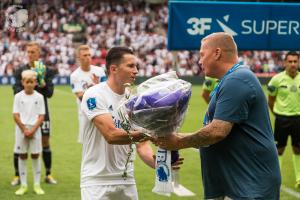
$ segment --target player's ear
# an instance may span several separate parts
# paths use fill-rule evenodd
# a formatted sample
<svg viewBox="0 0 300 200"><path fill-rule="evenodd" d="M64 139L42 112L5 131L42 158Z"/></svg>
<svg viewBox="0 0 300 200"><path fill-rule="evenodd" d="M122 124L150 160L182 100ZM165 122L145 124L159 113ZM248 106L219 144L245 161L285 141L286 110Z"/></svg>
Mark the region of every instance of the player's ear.
<svg viewBox="0 0 300 200"><path fill-rule="evenodd" d="M110 67L110 72L112 73L116 73L117 72L118 66L114 64L113 63Z"/></svg>

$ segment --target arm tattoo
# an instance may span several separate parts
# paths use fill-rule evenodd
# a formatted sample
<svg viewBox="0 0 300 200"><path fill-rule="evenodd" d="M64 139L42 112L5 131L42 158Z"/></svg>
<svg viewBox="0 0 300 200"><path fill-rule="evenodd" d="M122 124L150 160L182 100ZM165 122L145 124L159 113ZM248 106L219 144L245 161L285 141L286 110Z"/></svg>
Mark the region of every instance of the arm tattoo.
<svg viewBox="0 0 300 200"><path fill-rule="evenodd" d="M233 123L221 120L214 119L210 124L200 129L200 130L193 134L184 138L184 140L187 146L198 148L199 147L209 146L208 145L214 144L224 139L230 132L233 126Z"/></svg>

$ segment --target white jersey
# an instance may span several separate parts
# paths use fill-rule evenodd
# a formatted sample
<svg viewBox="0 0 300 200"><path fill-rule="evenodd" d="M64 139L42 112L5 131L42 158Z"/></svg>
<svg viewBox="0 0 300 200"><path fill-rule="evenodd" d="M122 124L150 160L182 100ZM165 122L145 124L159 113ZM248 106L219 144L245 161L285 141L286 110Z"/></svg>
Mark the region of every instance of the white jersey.
<svg viewBox="0 0 300 200"><path fill-rule="evenodd" d="M89 71L84 71L79 67L71 74L70 79L71 84L73 93L81 92L85 92L88 88L88 86L93 84L93 79L92 81L93 74L98 77L99 77L99 82L102 82L106 80L106 75L104 70L102 67L98 67L93 65L91 65ZM76 98L78 111L79 127L79 131L78 142L82 143L82 127L81 125L83 120L82 118L82 114L80 106L81 102L80 99Z"/></svg>
<svg viewBox="0 0 300 200"><path fill-rule="evenodd" d="M45 114L45 109L44 100L43 96L39 93L35 91L31 95L27 95L24 90L22 90L14 96L13 114L14 113L19 113L20 115L21 122L25 125L30 125L30 126L34 125L37 121L38 120L38 116L42 114Z"/></svg>
<svg viewBox="0 0 300 200"><path fill-rule="evenodd" d="M82 100L81 107L84 114L83 135L83 144L81 170L81 188L96 185L107 185L130 184L136 184L133 175L133 161L128 166L127 173L128 177L124 180L122 176L123 172L124 172L127 155L130 149L129 145L114 145L108 144L103 135L101 134L92 121L94 117L103 114L111 114L116 127L120 129L120 119L117 113L117 108L121 99L123 98L123 95L119 95L113 92L107 84L107 82L103 82L88 89L85 93ZM131 158L132 161L135 158Z"/></svg>

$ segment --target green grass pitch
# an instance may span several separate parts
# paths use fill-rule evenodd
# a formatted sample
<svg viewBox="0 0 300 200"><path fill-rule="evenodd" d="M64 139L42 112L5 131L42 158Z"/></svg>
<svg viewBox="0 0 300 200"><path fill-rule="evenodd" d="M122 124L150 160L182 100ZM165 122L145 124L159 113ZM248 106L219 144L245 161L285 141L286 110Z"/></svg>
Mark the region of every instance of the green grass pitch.
<svg viewBox="0 0 300 200"><path fill-rule="evenodd" d="M12 116L12 110L13 96L11 86L0 86L0 128L0 200L7 200L21 199L34 200L80 200L80 190L79 186L81 153L81 145L77 143L77 111L75 97L71 92L70 86L56 86L54 96L49 100L50 106L52 131L51 138L51 146L53 153L53 174L58 181L58 185L48 185L42 182L42 187L46 193L44 196L38 196L33 193L32 184L31 161L28 162L28 170L29 192L25 195L21 197L14 196L14 193L17 188L10 185L10 181L14 174L12 161L15 127ZM203 193L201 181L200 164L199 153L194 149L186 149L179 152L186 159L180 172L180 183L197 195L193 197L177 197L175 194L170 197L165 197L157 195L151 192L154 185L155 172L143 164L138 157L135 164L135 173L140 200L161 200L170 199L174 200L183 199L196 200L203 199ZM201 127L202 121L206 106L200 95L201 91L201 86L194 86L192 97L187 115L181 131L186 132L191 132L195 131ZM300 189L293 189L295 181L292 160L291 149L289 146L284 155L282 174L282 182L284 186L290 188L295 192L300 192ZM288 200L297 199L296 195L292 195L285 191L281 191L281 200ZM42 165L42 175L41 179L44 180L44 168Z"/></svg>

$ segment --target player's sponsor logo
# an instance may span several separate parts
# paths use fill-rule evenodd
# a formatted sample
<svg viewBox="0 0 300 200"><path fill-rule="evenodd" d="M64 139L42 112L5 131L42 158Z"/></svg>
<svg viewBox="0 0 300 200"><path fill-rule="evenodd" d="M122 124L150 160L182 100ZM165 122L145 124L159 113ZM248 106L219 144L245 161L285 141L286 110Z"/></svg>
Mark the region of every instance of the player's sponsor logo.
<svg viewBox="0 0 300 200"><path fill-rule="evenodd" d="M116 117L112 116L113 120L114 123L116 128L121 128L121 120L117 119Z"/></svg>
<svg viewBox="0 0 300 200"><path fill-rule="evenodd" d="M105 82L107 79L107 77L106 76L102 76L102 78L101 76L99 81L101 82Z"/></svg>
<svg viewBox="0 0 300 200"><path fill-rule="evenodd" d="M96 108L96 98L89 98L87 101L87 106L89 110L94 110L92 109Z"/></svg>

